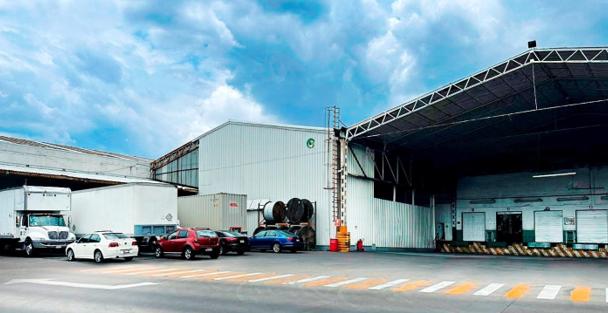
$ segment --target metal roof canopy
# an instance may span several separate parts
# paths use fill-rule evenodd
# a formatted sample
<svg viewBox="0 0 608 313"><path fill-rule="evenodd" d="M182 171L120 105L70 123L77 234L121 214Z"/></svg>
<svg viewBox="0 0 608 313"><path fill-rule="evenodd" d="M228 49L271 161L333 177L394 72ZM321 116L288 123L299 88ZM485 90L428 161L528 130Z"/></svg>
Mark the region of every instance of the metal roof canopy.
<svg viewBox="0 0 608 313"><path fill-rule="evenodd" d="M604 152L608 146L608 138L599 131L608 131L608 48L557 48L553 49L532 49L480 72L443 87L370 118L347 129L347 137L349 141L394 151L407 151L420 157L429 156L438 163L455 165L475 159L486 161L501 154L505 156L515 151L529 153L532 146L554 152L590 145Z"/></svg>

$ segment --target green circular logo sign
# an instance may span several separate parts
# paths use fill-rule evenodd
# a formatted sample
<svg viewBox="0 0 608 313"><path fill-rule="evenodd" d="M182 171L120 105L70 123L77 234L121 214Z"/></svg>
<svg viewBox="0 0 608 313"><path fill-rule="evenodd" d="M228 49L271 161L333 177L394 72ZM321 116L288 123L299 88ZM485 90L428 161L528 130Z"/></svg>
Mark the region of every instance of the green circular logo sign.
<svg viewBox="0 0 608 313"><path fill-rule="evenodd" d="M313 138L309 138L306 142L306 146L310 149L314 148L315 144L315 140Z"/></svg>

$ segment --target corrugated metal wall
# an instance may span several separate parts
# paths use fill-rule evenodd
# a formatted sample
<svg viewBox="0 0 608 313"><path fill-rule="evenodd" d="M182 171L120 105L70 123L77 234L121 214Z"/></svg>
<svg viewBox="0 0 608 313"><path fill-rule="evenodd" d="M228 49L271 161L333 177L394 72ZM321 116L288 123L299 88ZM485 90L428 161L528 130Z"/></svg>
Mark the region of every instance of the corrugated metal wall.
<svg viewBox="0 0 608 313"><path fill-rule="evenodd" d="M347 223L351 236L351 243L363 238L365 246L375 245L379 247L396 248L434 248L433 219L432 212L430 208L373 198L373 181L351 176L347 178L346 188L347 192L346 203ZM352 145L352 150L356 153L360 163L368 176L373 176L373 151L360 146ZM364 175L349 151L348 162L348 172L355 175Z"/></svg>
<svg viewBox="0 0 608 313"><path fill-rule="evenodd" d="M206 227L217 230L224 229L235 226L245 229L247 225L246 214L246 205L247 201L245 195L220 193L218 194L187 196L178 198L178 217L182 226L189 227Z"/></svg>
<svg viewBox="0 0 608 313"><path fill-rule="evenodd" d="M317 203L316 224L318 244L328 245L330 220L329 191L324 189L327 176L325 142L326 131L320 129L230 122L202 136L199 140L199 193L204 194L223 192L242 194L246 194L249 200L264 199L288 201L292 197L306 198ZM311 137L316 143L311 149L306 143Z"/></svg>

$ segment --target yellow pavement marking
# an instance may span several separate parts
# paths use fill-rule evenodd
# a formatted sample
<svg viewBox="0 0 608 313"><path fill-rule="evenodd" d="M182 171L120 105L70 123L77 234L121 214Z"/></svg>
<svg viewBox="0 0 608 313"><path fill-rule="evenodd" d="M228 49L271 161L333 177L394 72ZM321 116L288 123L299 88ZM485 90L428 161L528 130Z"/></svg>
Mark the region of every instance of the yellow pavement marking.
<svg viewBox="0 0 608 313"><path fill-rule="evenodd" d="M156 268L157 269L153 269L137 271L126 273L122 273L120 274L130 275L128 276L135 275L152 275L163 272L168 272L180 270L182 269L178 268L166 268L162 269Z"/></svg>
<svg viewBox="0 0 608 313"><path fill-rule="evenodd" d="M344 276L338 277L339 276L335 277L330 277L323 279L310 282L303 284L304 287L317 287L322 286L333 283L336 283L347 279L347 277L342 277Z"/></svg>
<svg viewBox="0 0 608 313"><path fill-rule="evenodd" d="M240 277L229 279L225 280L227 281L232 282L240 282L247 281L255 279L267 277L275 276L278 274L270 273L258 273L258 274L247 276Z"/></svg>
<svg viewBox="0 0 608 313"><path fill-rule="evenodd" d="M109 268L96 268L81 270L81 272L94 272L109 273L127 271L139 269L151 268L154 266L147 265L143 266L139 265L141 266L129 266L125 267L121 266L113 266Z"/></svg>
<svg viewBox="0 0 608 313"><path fill-rule="evenodd" d="M178 277L184 279L197 278L210 276L226 274L231 273L235 273L231 271L216 271L214 272L210 272L206 273L198 274L184 276Z"/></svg>
<svg viewBox="0 0 608 313"><path fill-rule="evenodd" d="M589 302L590 298L591 298L591 289L590 287L582 286L577 286L571 293L571 300L574 302Z"/></svg>
<svg viewBox="0 0 608 313"><path fill-rule="evenodd" d="M367 280L357 283L344 286L346 288L356 290L367 289L371 287L386 283L388 281L385 279L367 279Z"/></svg>
<svg viewBox="0 0 608 313"><path fill-rule="evenodd" d="M505 297L511 300L518 299L522 297L529 291L530 287L529 285L525 284L517 284L511 289L505 293Z"/></svg>
<svg viewBox="0 0 608 313"><path fill-rule="evenodd" d="M446 291L446 294L451 295L459 295L463 294L468 293L473 290L476 286L476 285L470 282L463 282L465 283L461 283Z"/></svg>
<svg viewBox="0 0 608 313"><path fill-rule="evenodd" d="M213 280L217 278L226 277L243 274L247 274L243 272L233 272L229 271L231 272L227 272L219 274L219 273L215 275L208 275L204 276L196 277L197 280Z"/></svg>
<svg viewBox="0 0 608 313"><path fill-rule="evenodd" d="M101 273L108 274L121 274L125 273L142 271L147 270L151 270L160 269L160 267L154 266L144 266L140 267L136 267L127 269L117 269L108 271L104 271Z"/></svg>
<svg viewBox="0 0 608 313"><path fill-rule="evenodd" d="M432 281L426 280L418 280L416 281L408 282L401 286L396 288L391 289L397 292L405 292L414 290L429 286L432 284Z"/></svg>
<svg viewBox="0 0 608 313"><path fill-rule="evenodd" d="M188 270L184 270L168 272L151 275L148 276L155 277L171 277L185 274L205 272L209 272L209 270L205 269L192 269Z"/></svg>
<svg viewBox="0 0 608 313"><path fill-rule="evenodd" d="M276 279L264 282L261 284L268 285L279 285L288 284L288 283L311 277L310 275L309 275L300 274L296 275L279 279Z"/></svg>

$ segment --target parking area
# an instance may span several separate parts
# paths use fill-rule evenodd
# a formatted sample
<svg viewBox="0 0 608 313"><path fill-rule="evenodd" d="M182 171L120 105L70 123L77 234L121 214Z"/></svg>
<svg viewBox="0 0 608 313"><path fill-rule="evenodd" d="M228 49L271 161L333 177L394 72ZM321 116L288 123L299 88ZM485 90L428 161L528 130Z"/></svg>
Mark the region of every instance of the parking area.
<svg viewBox="0 0 608 313"><path fill-rule="evenodd" d="M129 307L129 312L163 312L170 306L173 312L199 311L204 312L252 312L287 310L293 312L523 312L605 312L607 308L608 271L605 260L585 260L422 254L403 254L303 252L298 254L284 253L249 253L243 256L227 255L215 260L203 257L189 262L178 258L155 259L152 255L144 255L131 262L111 261L101 264L90 261L67 262L63 256L47 256L32 258L23 258L15 256L0 256L0 311L41 312L52 312L51 308L69 303L69 307L62 307L61 312L82 312L83 308L94 310L109 309L120 311Z"/></svg>

